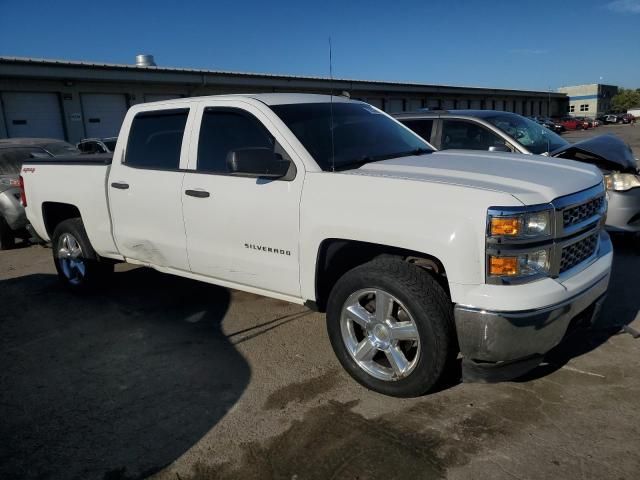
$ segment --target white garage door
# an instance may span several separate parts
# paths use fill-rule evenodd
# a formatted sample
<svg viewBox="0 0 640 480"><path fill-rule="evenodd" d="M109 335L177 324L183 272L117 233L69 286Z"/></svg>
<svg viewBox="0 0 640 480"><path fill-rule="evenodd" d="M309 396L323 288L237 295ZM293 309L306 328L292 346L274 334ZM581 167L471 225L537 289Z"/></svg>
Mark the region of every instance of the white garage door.
<svg viewBox="0 0 640 480"><path fill-rule="evenodd" d="M410 99L408 102L408 111L416 111L421 109L422 107L422 100L420 99Z"/></svg>
<svg viewBox="0 0 640 480"><path fill-rule="evenodd" d="M428 99L427 103L427 107L430 109L439 109L440 107L441 101L438 99Z"/></svg>
<svg viewBox="0 0 640 480"><path fill-rule="evenodd" d="M8 137L37 137L65 139L59 96L54 93L5 92L4 92L1 96L5 114Z"/></svg>
<svg viewBox="0 0 640 480"><path fill-rule="evenodd" d="M386 112L393 113L402 112L404 109L404 101L401 99L390 99L387 104Z"/></svg>
<svg viewBox="0 0 640 480"><path fill-rule="evenodd" d="M446 110L450 110L455 108L454 101L455 100L449 99L445 99L443 102L443 109Z"/></svg>
<svg viewBox="0 0 640 480"><path fill-rule="evenodd" d="M117 136L127 110L127 104L125 96L121 94L81 94L83 117L85 128L85 135L88 137L95 137L100 138Z"/></svg>
<svg viewBox="0 0 640 480"><path fill-rule="evenodd" d="M153 102L174 99L181 98L181 95L175 94L145 94L144 97L145 102Z"/></svg>

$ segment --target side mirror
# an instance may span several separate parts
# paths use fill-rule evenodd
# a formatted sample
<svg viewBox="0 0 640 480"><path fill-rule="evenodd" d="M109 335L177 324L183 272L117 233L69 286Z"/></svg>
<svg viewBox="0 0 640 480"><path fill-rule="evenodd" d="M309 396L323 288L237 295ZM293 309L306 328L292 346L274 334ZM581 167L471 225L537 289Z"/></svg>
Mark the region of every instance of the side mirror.
<svg viewBox="0 0 640 480"><path fill-rule="evenodd" d="M488 151L493 152L511 152L511 150L505 145L493 145L495 146L490 146L488 149Z"/></svg>
<svg viewBox="0 0 640 480"><path fill-rule="evenodd" d="M260 147L250 147L231 151L227 154L226 162L229 173L235 175L276 179L286 176L292 161L283 159L281 155L274 153L272 149Z"/></svg>

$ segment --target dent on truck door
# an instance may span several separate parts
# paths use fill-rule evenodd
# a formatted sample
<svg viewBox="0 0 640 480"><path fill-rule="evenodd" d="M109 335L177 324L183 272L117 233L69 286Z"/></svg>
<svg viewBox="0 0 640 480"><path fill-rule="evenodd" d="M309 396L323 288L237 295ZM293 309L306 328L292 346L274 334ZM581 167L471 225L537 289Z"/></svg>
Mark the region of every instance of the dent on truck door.
<svg viewBox="0 0 640 480"><path fill-rule="evenodd" d="M188 270L186 242L181 204L181 187L184 175L179 169L183 146L183 140L189 109L160 110L140 113L133 118L127 148L126 157L113 166L108 185L115 240L121 254L128 258L159 266Z"/></svg>
<svg viewBox="0 0 640 480"><path fill-rule="evenodd" d="M226 160L230 151L244 149L271 149L286 156L275 138L256 117L241 109L207 107L202 112L202 120L198 138L192 141L190 168L184 179L183 209L191 269L195 273L298 297L300 291L298 253L299 223L299 208L302 180L302 174L290 181L236 176L229 175Z"/></svg>

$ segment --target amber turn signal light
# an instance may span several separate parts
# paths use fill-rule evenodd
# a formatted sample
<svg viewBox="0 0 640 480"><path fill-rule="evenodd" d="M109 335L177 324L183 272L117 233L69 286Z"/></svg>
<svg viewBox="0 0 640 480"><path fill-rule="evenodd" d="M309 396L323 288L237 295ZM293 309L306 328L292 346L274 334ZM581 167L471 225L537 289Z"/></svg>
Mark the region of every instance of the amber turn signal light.
<svg viewBox="0 0 640 480"><path fill-rule="evenodd" d="M491 235L494 236L506 235L507 236L516 236L520 234L521 230L521 218L505 217L492 217L491 220L490 227Z"/></svg>
<svg viewBox="0 0 640 480"><path fill-rule="evenodd" d="M518 274L518 257L490 257L489 274L497 276L512 276Z"/></svg>

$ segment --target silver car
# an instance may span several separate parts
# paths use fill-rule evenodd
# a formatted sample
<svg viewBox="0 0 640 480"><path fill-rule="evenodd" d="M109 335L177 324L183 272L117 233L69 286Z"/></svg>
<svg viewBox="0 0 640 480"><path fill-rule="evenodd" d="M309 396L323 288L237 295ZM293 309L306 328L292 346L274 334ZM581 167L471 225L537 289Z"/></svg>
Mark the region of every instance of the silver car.
<svg viewBox="0 0 640 480"><path fill-rule="evenodd" d="M463 149L512 152L526 154L538 154L590 163L599 167L605 176L609 205L606 227L611 231L640 233L640 170L630 147L614 135L603 135L572 144L548 129L518 114L491 110L452 110L448 111L419 111L394 115L397 119L439 149Z"/></svg>
<svg viewBox="0 0 640 480"><path fill-rule="evenodd" d="M51 158L69 155L76 155L80 153L74 146L62 140L38 138L14 138L0 140L0 250L12 248L15 244L16 238L27 238L31 235L27 232L29 227L21 200L19 184L19 179L22 162L27 159L36 157L41 158Z"/></svg>

